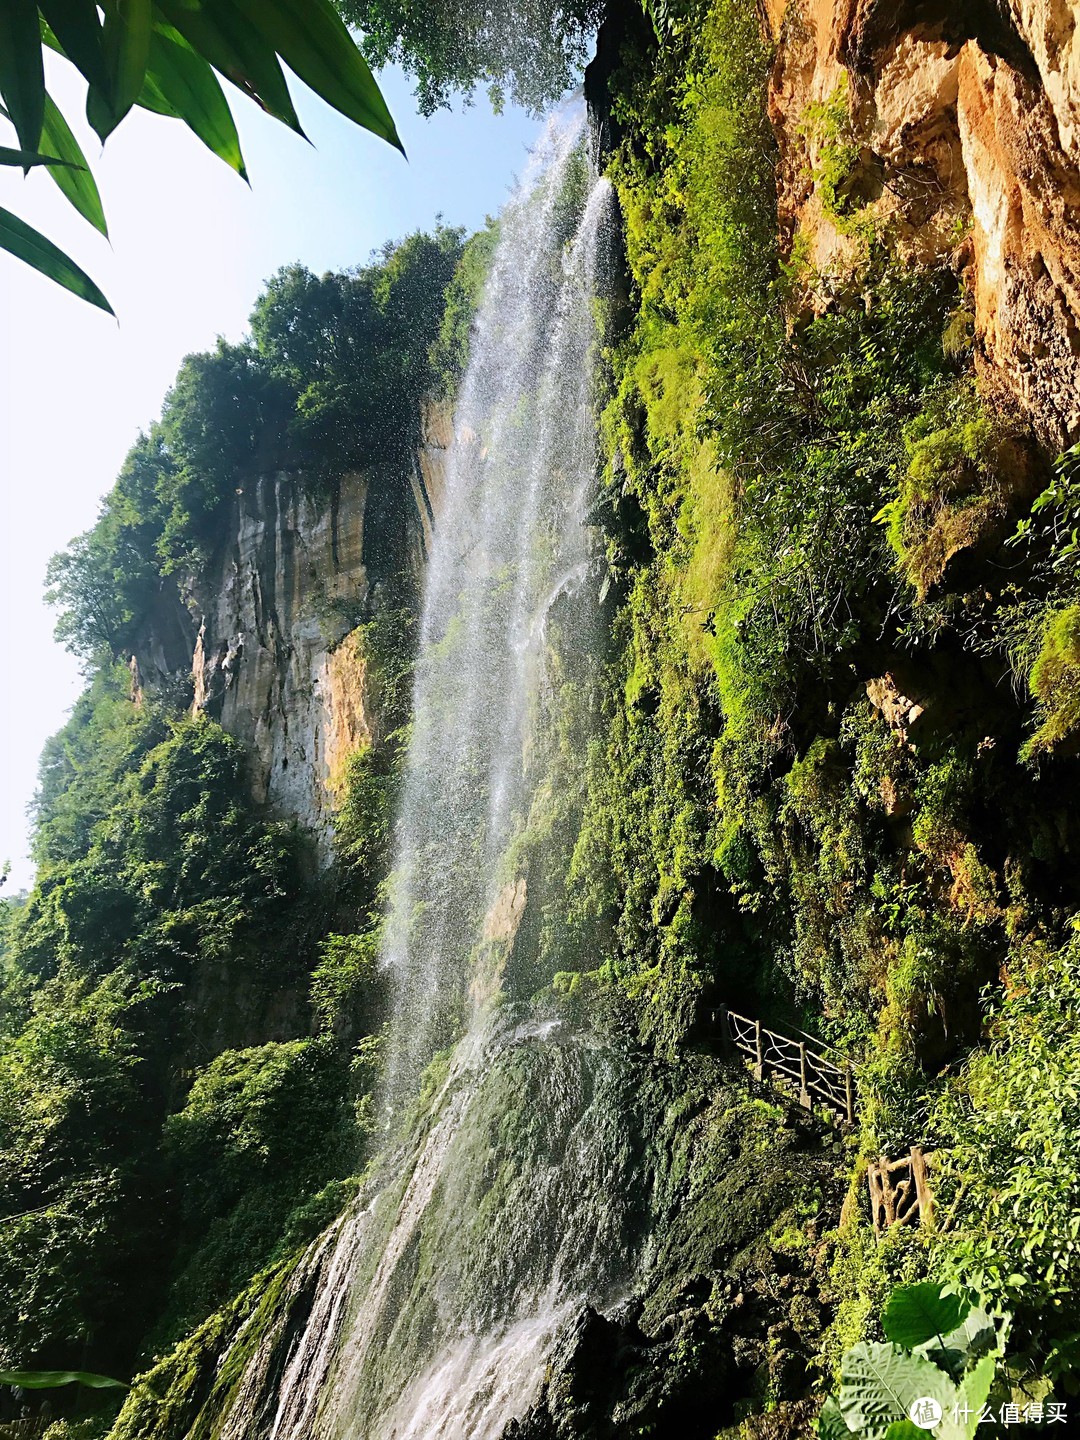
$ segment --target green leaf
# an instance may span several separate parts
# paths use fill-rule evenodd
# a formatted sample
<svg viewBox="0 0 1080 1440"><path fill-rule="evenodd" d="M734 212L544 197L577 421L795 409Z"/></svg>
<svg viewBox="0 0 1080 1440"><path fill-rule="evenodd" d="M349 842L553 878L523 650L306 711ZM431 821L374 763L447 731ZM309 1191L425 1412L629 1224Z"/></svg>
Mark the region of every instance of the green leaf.
<svg viewBox="0 0 1080 1440"><path fill-rule="evenodd" d="M0 165L27 169L37 166L68 166L70 162L38 152L16 150L6 147L0 146Z"/></svg>
<svg viewBox="0 0 1080 1440"><path fill-rule="evenodd" d="M91 85L98 88L107 88L108 78L102 43L102 29L95 7L82 0L39 0L39 9L62 50Z"/></svg>
<svg viewBox="0 0 1080 1440"><path fill-rule="evenodd" d="M161 113L161 101L171 107L172 113L182 118L209 149L247 179L235 124L223 91L208 63L197 54L180 34L170 26L159 23L153 32L147 76L150 96L156 103L146 106Z"/></svg>
<svg viewBox="0 0 1080 1440"><path fill-rule="evenodd" d="M958 1295L944 1295L940 1284L928 1280L914 1285L897 1287L890 1295L882 1319L882 1327L886 1336L900 1346L910 1349L956 1329L971 1310L970 1302Z"/></svg>
<svg viewBox="0 0 1080 1440"><path fill-rule="evenodd" d="M936 1440L961 1440L962 1433L953 1419L953 1412L960 1400L960 1391L939 1368L922 1357L910 1354L893 1344L861 1343L846 1351L842 1362L839 1407L849 1428L866 1434L868 1440L883 1436L892 1422L907 1419L910 1408L916 1400L927 1398L938 1401L944 1417L934 1432Z"/></svg>
<svg viewBox="0 0 1080 1440"><path fill-rule="evenodd" d="M963 1379L961 1385L964 1406L971 1411L966 1428L966 1435L970 1437L977 1434L978 1416L987 1400L993 1383L996 1367L996 1358L992 1353L983 1356L972 1370Z"/></svg>
<svg viewBox="0 0 1080 1440"><path fill-rule="evenodd" d="M114 313L106 298L90 278L49 240L10 212L0 209L0 247L87 301L110 314Z"/></svg>
<svg viewBox="0 0 1080 1440"><path fill-rule="evenodd" d="M42 58L40 25L36 3L32 0L4 0L0 5L0 90L18 137L20 150L35 152L39 150L44 111L44 76Z"/></svg>
<svg viewBox="0 0 1080 1440"><path fill-rule="evenodd" d="M846 1423L835 1398L829 1397L823 1406L817 1420L817 1433L821 1440L848 1440L852 1433Z"/></svg>
<svg viewBox="0 0 1080 1440"><path fill-rule="evenodd" d="M46 95L45 116L42 137L42 146L45 153L56 157L70 168L52 172L54 180L76 210L102 234L107 235L107 226L99 193L93 176L82 152L66 121L50 96Z"/></svg>
<svg viewBox="0 0 1080 1440"><path fill-rule="evenodd" d="M926 1440L929 1432L917 1425L909 1419L891 1422L885 1433L885 1440Z"/></svg>
<svg viewBox="0 0 1080 1440"><path fill-rule="evenodd" d="M106 7L103 41L108 79L106 89L91 87L87 101L87 118L104 143L137 101L143 89L149 57L152 31L152 0L111 0Z"/></svg>
<svg viewBox="0 0 1080 1440"><path fill-rule="evenodd" d="M971 1309L958 1327L919 1346L918 1351L937 1364L953 1377L960 1375L971 1358L983 1355L998 1348L998 1335L994 1321L985 1311L976 1306Z"/></svg>
<svg viewBox="0 0 1080 1440"><path fill-rule="evenodd" d="M298 133L303 134L277 55L255 26L227 0L161 0L159 9L203 58L265 110Z"/></svg>
<svg viewBox="0 0 1080 1440"><path fill-rule="evenodd" d="M52 1388L77 1383L95 1389L119 1388L124 1389L128 1388L125 1383L111 1378L87 1372L65 1371L44 1371L0 1370L0 1384L17 1386L24 1389Z"/></svg>
<svg viewBox="0 0 1080 1440"><path fill-rule="evenodd" d="M387 106L363 56L329 0L236 0L237 8L251 19L285 62L307 85L341 113L404 152Z"/></svg>

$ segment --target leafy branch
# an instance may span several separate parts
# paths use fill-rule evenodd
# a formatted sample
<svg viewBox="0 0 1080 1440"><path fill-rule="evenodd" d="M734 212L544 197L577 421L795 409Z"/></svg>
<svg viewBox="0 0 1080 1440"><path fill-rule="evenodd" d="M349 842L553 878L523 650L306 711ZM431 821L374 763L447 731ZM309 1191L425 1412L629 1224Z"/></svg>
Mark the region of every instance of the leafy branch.
<svg viewBox="0 0 1080 1440"><path fill-rule="evenodd" d="M330 0L101 0L0 0L0 114L14 128L17 145L0 147L0 165L29 170L43 165L78 212L103 235L108 233L100 195L84 153L45 87L43 53L46 47L66 57L87 81L86 115L103 144L135 107L184 121L213 153L246 179L246 171L234 119L219 74L276 119L303 136L281 63L348 119L402 150L392 117L367 64ZM113 313L109 302L91 278L46 237L11 212L0 207L0 247L94 305Z"/></svg>

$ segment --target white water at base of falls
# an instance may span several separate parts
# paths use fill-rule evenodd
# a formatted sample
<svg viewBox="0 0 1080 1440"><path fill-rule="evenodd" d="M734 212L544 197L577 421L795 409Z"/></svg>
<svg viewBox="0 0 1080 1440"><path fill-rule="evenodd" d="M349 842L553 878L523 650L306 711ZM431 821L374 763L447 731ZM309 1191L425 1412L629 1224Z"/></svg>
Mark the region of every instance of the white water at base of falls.
<svg viewBox="0 0 1080 1440"><path fill-rule="evenodd" d="M553 116L500 222L499 238L474 328L447 466L447 489L429 563L383 960L394 994L386 1079L387 1109L399 1124L436 1052L455 1046L441 1078L383 1158L377 1183L316 1253L318 1289L268 1402L266 1356L250 1360L222 1432L222 1440L255 1440L276 1440L494 1440L536 1397L555 1335L583 1303L609 1304L625 1284L631 1229L612 1198L630 1189L626 1080L613 1056L554 1021L522 1023L502 994L502 956L490 920L514 876L506 858L529 804L527 758L545 675L547 622L558 607L561 627L588 626L596 608L587 512L597 477L592 388L596 289L615 202L610 185L589 166L584 108L578 103Z"/></svg>

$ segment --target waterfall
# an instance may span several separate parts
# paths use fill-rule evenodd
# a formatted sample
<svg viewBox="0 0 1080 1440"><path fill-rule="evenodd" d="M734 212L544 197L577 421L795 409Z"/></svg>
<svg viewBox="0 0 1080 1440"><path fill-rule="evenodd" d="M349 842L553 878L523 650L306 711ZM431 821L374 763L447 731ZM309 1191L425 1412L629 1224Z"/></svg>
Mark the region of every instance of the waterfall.
<svg viewBox="0 0 1080 1440"><path fill-rule="evenodd" d="M597 472L592 387L596 285L615 204L610 186L591 167L581 103L554 115L504 213L456 410L445 500L429 561L414 693L414 717L397 828L389 914L381 957L394 993L385 1089L389 1131L377 1180L306 1262L312 1298L273 1362L266 1345L249 1361L221 1433L224 1440L420 1440L494 1440L535 1398L555 1334L583 1304L611 1304L626 1287L635 1227L624 1197L632 1191L634 1093L624 1062L558 1017L512 1002L504 974L526 897L512 855L530 801L529 759L544 691L548 624L557 613L561 633L585 635L596 616L596 584L586 517Z"/></svg>
<svg viewBox="0 0 1080 1440"><path fill-rule="evenodd" d="M597 249L612 201L609 183L589 174L581 105L552 118L519 189L500 219L500 238L477 321L455 419L455 440L448 457L446 500L427 575L414 703L414 723L398 834L391 917L384 958L394 980L400 1024L388 1077L393 1093L408 1094L433 1052L476 1024L485 1001L498 992L497 957L484 953L485 920L499 896L499 867L522 796L529 707L536 694L544 615L557 595L583 578L590 558L584 518L595 470L590 353L596 335L591 303Z"/></svg>

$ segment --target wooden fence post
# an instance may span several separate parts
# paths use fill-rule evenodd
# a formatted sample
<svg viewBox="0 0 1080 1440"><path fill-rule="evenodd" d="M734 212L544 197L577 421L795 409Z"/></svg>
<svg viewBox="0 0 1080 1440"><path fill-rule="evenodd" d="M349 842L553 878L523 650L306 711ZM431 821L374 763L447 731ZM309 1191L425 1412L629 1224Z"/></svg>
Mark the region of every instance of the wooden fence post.
<svg viewBox="0 0 1080 1440"><path fill-rule="evenodd" d="M717 1012L719 1018L721 1051L724 1058L731 1058L732 1052L732 1041L729 1014L726 1005L721 1004Z"/></svg>
<svg viewBox="0 0 1080 1440"><path fill-rule="evenodd" d="M808 1082L808 1059L806 1046L804 1042L799 1043L800 1089L799 1104L808 1111L811 1107L811 1100Z"/></svg>
<svg viewBox="0 0 1080 1440"><path fill-rule="evenodd" d="M927 1226L933 1225L933 1200L927 1172L926 1159L920 1146L911 1146L910 1166L916 1192L919 1214L919 1224Z"/></svg>
<svg viewBox="0 0 1080 1440"><path fill-rule="evenodd" d="M765 1075L765 1069L762 1036L762 1028L760 1020L755 1020L755 1056L754 1077L759 1081L763 1080Z"/></svg>
<svg viewBox="0 0 1080 1440"><path fill-rule="evenodd" d="M855 1115L853 1078L851 1064L849 1060L845 1064L845 1090L846 1122L850 1125L854 1124Z"/></svg>

